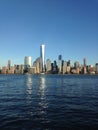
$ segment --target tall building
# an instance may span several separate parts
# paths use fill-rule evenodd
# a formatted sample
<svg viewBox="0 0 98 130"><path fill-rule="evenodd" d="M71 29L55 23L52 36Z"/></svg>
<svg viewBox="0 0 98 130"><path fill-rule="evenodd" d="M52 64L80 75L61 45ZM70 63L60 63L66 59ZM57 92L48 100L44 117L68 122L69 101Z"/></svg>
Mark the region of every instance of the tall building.
<svg viewBox="0 0 98 130"><path fill-rule="evenodd" d="M42 72L45 72L45 45L43 43L40 47L40 56L41 60Z"/></svg>
<svg viewBox="0 0 98 130"><path fill-rule="evenodd" d="M64 75L67 71L67 62L65 61L63 61L63 71L62 71Z"/></svg>
<svg viewBox="0 0 98 130"><path fill-rule="evenodd" d="M79 62L77 60L74 64L75 69L79 68L80 66Z"/></svg>
<svg viewBox="0 0 98 130"><path fill-rule="evenodd" d="M84 67L86 67L86 58L84 58L83 61L84 63Z"/></svg>
<svg viewBox="0 0 98 130"><path fill-rule="evenodd" d="M53 67L53 73L58 73L58 68L56 60L54 60Z"/></svg>
<svg viewBox="0 0 98 130"><path fill-rule="evenodd" d="M98 75L98 63L96 63L96 72Z"/></svg>
<svg viewBox="0 0 98 130"><path fill-rule="evenodd" d="M59 55L58 58L58 69L60 70L58 70L60 74L62 71L62 55Z"/></svg>
<svg viewBox="0 0 98 130"><path fill-rule="evenodd" d="M68 64L66 65L71 67L72 66L71 61L70 59L67 63Z"/></svg>
<svg viewBox="0 0 98 130"><path fill-rule="evenodd" d="M10 70L11 65L11 61L9 59L8 61L8 69Z"/></svg>
<svg viewBox="0 0 98 130"><path fill-rule="evenodd" d="M84 58L83 61L84 65L83 72L85 75L87 73L86 62L86 58Z"/></svg>
<svg viewBox="0 0 98 130"><path fill-rule="evenodd" d="M28 70L28 68L32 67L32 57L30 56L25 56L24 61L24 69L27 70Z"/></svg>
<svg viewBox="0 0 98 130"><path fill-rule="evenodd" d="M38 73L42 72L41 61L40 59L42 58L38 57L33 64L33 67L36 67L36 73Z"/></svg>
<svg viewBox="0 0 98 130"><path fill-rule="evenodd" d="M51 63L50 59L47 59L46 64L46 69L47 73L50 73L52 68L51 67Z"/></svg>

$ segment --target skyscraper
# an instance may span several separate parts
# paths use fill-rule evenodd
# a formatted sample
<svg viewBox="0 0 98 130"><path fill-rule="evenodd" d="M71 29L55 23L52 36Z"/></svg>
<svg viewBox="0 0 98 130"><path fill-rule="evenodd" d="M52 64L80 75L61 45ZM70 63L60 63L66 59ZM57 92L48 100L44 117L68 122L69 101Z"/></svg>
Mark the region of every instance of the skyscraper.
<svg viewBox="0 0 98 130"><path fill-rule="evenodd" d="M58 58L58 65L59 73L61 73L62 69L62 55L59 55Z"/></svg>
<svg viewBox="0 0 98 130"><path fill-rule="evenodd" d="M40 71L45 72L45 45L43 43L40 47L40 54L41 62L42 70Z"/></svg>
<svg viewBox="0 0 98 130"><path fill-rule="evenodd" d="M78 61L77 60L74 64L75 69L80 67L80 65Z"/></svg>
<svg viewBox="0 0 98 130"><path fill-rule="evenodd" d="M46 69L47 73L50 73L51 71L51 61L52 60L48 59L46 61Z"/></svg>
<svg viewBox="0 0 98 130"><path fill-rule="evenodd" d="M8 69L10 69L11 65L11 61L9 59L8 61Z"/></svg>
<svg viewBox="0 0 98 130"><path fill-rule="evenodd" d="M25 68L24 69L26 70L31 67L32 67L32 57L30 56L25 56L24 61L24 66Z"/></svg>
<svg viewBox="0 0 98 130"><path fill-rule="evenodd" d="M84 58L83 61L84 63L84 67L86 67L86 58Z"/></svg>
<svg viewBox="0 0 98 130"><path fill-rule="evenodd" d="M64 75L67 71L67 62L65 61L63 61L63 70L62 71Z"/></svg>
<svg viewBox="0 0 98 130"><path fill-rule="evenodd" d="M86 58L84 58L83 61L84 65L83 72L85 75L87 73L86 62Z"/></svg>

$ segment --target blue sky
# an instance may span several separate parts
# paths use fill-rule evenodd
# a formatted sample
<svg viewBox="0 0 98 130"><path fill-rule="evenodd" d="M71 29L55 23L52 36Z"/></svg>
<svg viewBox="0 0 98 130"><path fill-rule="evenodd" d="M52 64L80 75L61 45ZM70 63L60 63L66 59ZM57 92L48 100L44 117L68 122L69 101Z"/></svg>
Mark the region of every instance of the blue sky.
<svg viewBox="0 0 98 130"><path fill-rule="evenodd" d="M59 54L62 54L64 60L68 61L70 58L73 64L75 61L79 61L82 65L84 56L87 60L87 64L92 64L94 65L97 61L98 63L98 0L0 0L0 66L6 65L9 58L11 60L12 64L23 64L24 62L24 57L27 56L32 56L33 60L34 61L40 54L40 45L44 42L46 46L46 59L50 57L51 61L56 60L57 60Z"/></svg>

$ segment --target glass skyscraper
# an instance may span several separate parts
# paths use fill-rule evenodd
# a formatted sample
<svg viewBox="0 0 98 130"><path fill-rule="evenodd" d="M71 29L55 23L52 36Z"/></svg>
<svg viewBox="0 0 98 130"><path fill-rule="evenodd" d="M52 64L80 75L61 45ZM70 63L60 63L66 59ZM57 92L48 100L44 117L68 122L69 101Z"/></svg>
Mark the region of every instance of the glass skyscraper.
<svg viewBox="0 0 98 130"><path fill-rule="evenodd" d="M30 56L25 56L24 61L24 65L25 69L27 69L31 67L32 67L32 57Z"/></svg>
<svg viewBox="0 0 98 130"><path fill-rule="evenodd" d="M62 69L62 55L59 55L58 58L58 65L59 73L61 73Z"/></svg>
<svg viewBox="0 0 98 130"><path fill-rule="evenodd" d="M42 70L40 71L45 72L45 45L43 43L40 47L40 54L41 62Z"/></svg>

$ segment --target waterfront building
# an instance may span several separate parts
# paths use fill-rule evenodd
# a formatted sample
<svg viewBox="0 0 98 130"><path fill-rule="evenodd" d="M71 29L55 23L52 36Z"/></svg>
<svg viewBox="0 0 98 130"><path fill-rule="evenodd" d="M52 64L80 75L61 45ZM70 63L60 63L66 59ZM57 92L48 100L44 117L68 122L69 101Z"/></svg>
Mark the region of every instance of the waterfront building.
<svg viewBox="0 0 98 130"><path fill-rule="evenodd" d="M2 74L6 74L7 72L7 67L5 66L3 66L1 72Z"/></svg>
<svg viewBox="0 0 98 130"><path fill-rule="evenodd" d="M83 74L87 74L87 70L85 65L83 68Z"/></svg>
<svg viewBox="0 0 98 130"><path fill-rule="evenodd" d="M36 73L39 74L40 72L40 63L38 62L36 62Z"/></svg>
<svg viewBox="0 0 98 130"><path fill-rule="evenodd" d="M87 74L86 62L86 58L84 58L83 61L84 66L83 69L83 74Z"/></svg>
<svg viewBox="0 0 98 130"><path fill-rule="evenodd" d="M58 69L56 60L55 59L53 63L51 63L51 73L55 74L58 73Z"/></svg>
<svg viewBox="0 0 98 130"><path fill-rule="evenodd" d="M10 70L11 65L11 61L9 59L8 61L8 69Z"/></svg>
<svg viewBox="0 0 98 130"><path fill-rule="evenodd" d="M30 56L25 56L24 61L24 70L27 71L28 71L29 68L32 67L32 57Z"/></svg>
<svg viewBox="0 0 98 130"><path fill-rule="evenodd" d="M63 73L64 75L67 71L67 62L65 61L63 61Z"/></svg>
<svg viewBox="0 0 98 130"><path fill-rule="evenodd" d="M15 69L14 66L11 66L10 69L7 69L7 74L14 74Z"/></svg>
<svg viewBox="0 0 98 130"><path fill-rule="evenodd" d="M0 68L0 75L1 73L1 66Z"/></svg>
<svg viewBox="0 0 98 130"><path fill-rule="evenodd" d="M86 58L83 59L84 64L84 68L86 65Z"/></svg>
<svg viewBox="0 0 98 130"><path fill-rule="evenodd" d="M53 74L53 70L54 66L53 68L53 63L51 63L51 71Z"/></svg>
<svg viewBox="0 0 98 130"><path fill-rule="evenodd" d="M61 73L62 71L62 55L59 55L58 58L58 73Z"/></svg>
<svg viewBox="0 0 98 130"><path fill-rule="evenodd" d="M31 74L36 74L36 67L31 67L28 69L28 73Z"/></svg>
<svg viewBox="0 0 98 130"><path fill-rule="evenodd" d="M50 73L52 68L51 66L51 62L50 59L47 59L46 64L46 69L47 73Z"/></svg>
<svg viewBox="0 0 98 130"><path fill-rule="evenodd" d="M42 67L42 73L45 72L45 45L43 43L40 47L40 56L41 60L40 63Z"/></svg>
<svg viewBox="0 0 98 130"><path fill-rule="evenodd" d="M58 73L58 68L56 60L54 60L53 67L53 73Z"/></svg>
<svg viewBox="0 0 98 130"><path fill-rule="evenodd" d="M98 64L97 62L95 66L96 70L97 75L98 73Z"/></svg>
<svg viewBox="0 0 98 130"><path fill-rule="evenodd" d="M74 68L76 69L80 67L80 65L78 61L77 60L74 64Z"/></svg>
<svg viewBox="0 0 98 130"><path fill-rule="evenodd" d="M14 65L15 70L15 74L23 74L24 72L24 65Z"/></svg>
<svg viewBox="0 0 98 130"><path fill-rule="evenodd" d="M71 66L71 60L68 60L67 65L68 66L72 67Z"/></svg>
<svg viewBox="0 0 98 130"><path fill-rule="evenodd" d="M42 72L42 68L41 59L42 58L38 57L33 64L33 67L36 67L36 73L41 73Z"/></svg>
<svg viewBox="0 0 98 130"><path fill-rule="evenodd" d="M3 66L1 72L3 74L14 74L15 69L14 66L10 66L10 69L7 68L9 67Z"/></svg>
<svg viewBox="0 0 98 130"><path fill-rule="evenodd" d="M71 71L71 67L69 66L67 66L67 72L69 75Z"/></svg>

